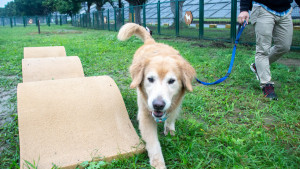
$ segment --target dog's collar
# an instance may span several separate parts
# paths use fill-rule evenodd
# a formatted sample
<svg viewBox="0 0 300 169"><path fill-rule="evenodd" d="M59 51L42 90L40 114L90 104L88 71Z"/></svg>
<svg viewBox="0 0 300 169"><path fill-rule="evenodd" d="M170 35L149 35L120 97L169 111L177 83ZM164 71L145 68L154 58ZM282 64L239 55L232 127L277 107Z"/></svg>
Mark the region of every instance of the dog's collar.
<svg viewBox="0 0 300 169"><path fill-rule="evenodd" d="M152 112L151 110L150 113L154 119L157 123L161 123L166 121L168 117L167 113L165 111L162 117L156 117Z"/></svg>

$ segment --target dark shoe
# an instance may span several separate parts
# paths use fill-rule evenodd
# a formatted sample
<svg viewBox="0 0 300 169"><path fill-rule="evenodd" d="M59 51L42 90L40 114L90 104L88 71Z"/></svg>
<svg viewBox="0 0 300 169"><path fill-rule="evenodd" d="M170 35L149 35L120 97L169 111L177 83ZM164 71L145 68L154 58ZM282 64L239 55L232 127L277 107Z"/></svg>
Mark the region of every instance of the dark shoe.
<svg viewBox="0 0 300 169"><path fill-rule="evenodd" d="M256 67L255 63L252 63L250 66L251 71L254 73L255 73L257 80L259 80L259 76L258 76Z"/></svg>
<svg viewBox="0 0 300 169"><path fill-rule="evenodd" d="M273 84L266 84L263 88L262 90L264 94L264 97L269 98L272 100L278 100L277 96L274 91L274 87Z"/></svg>

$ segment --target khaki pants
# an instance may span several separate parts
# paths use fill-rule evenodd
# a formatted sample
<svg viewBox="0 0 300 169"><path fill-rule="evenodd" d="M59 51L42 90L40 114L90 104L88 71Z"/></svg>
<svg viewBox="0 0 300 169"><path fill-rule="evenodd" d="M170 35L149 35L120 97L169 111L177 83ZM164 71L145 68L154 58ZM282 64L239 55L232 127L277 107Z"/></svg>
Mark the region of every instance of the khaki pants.
<svg viewBox="0 0 300 169"><path fill-rule="evenodd" d="M271 64L280 58L281 56L289 51L292 42L293 30L293 25L291 15L291 10L287 15L280 17L273 14L269 12L260 6L253 6L251 13L251 22L254 26L256 35L256 46L255 63L258 75L260 79L260 83L262 87L266 84L275 84L271 80L270 64ZM272 47L272 38L274 43Z"/></svg>

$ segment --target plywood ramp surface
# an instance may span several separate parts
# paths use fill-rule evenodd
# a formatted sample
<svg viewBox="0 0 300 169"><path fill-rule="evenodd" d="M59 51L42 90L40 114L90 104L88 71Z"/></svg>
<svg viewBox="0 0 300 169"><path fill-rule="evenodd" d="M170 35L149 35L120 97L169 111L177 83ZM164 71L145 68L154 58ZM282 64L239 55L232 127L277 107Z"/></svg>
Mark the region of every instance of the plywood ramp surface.
<svg viewBox="0 0 300 169"><path fill-rule="evenodd" d="M73 57L59 57L39 58L23 59L22 62L22 66L23 82L41 81L44 80L52 80L69 78L80 77L84 77L84 74L82 66L80 59L76 56L71 56Z"/></svg>
<svg viewBox="0 0 300 169"><path fill-rule="evenodd" d="M37 58L54 57L65 57L66 55L65 47L63 46L52 46L50 47L24 47L24 57L25 59L30 58Z"/></svg>
<svg viewBox="0 0 300 169"><path fill-rule="evenodd" d="M20 162L21 168L24 168L24 160L31 162L39 160L38 168L51 168L53 164L65 168L75 168L78 163L85 161L89 161L97 157L105 157L110 159L122 154L127 155L134 153L139 153L144 150L139 138L129 118L126 108L119 90L114 81L109 76L102 76L98 77L92 77L65 79L49 81L45 81L22 83L18 85L17 93L18 109L20 149Z"/></svg>

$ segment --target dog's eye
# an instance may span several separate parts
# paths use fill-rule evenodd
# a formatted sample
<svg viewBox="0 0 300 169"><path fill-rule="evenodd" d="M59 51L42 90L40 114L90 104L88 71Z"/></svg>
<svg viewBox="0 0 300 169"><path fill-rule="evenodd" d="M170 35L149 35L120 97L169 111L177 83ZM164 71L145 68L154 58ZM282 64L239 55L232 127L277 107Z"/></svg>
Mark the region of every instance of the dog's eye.
<svg viewBox="0 0 300 169"><path fill-rule="evenodd" d="M149 77L148 80L151 84L152 83L154 82L154 78L153 77Z"/></svg>
<svg viewBox="0 0 300 169"><path fill-rule="evenodd" d="M175 81L175 79L170 79L168 82L168 84L173 84Z"/></svg>

